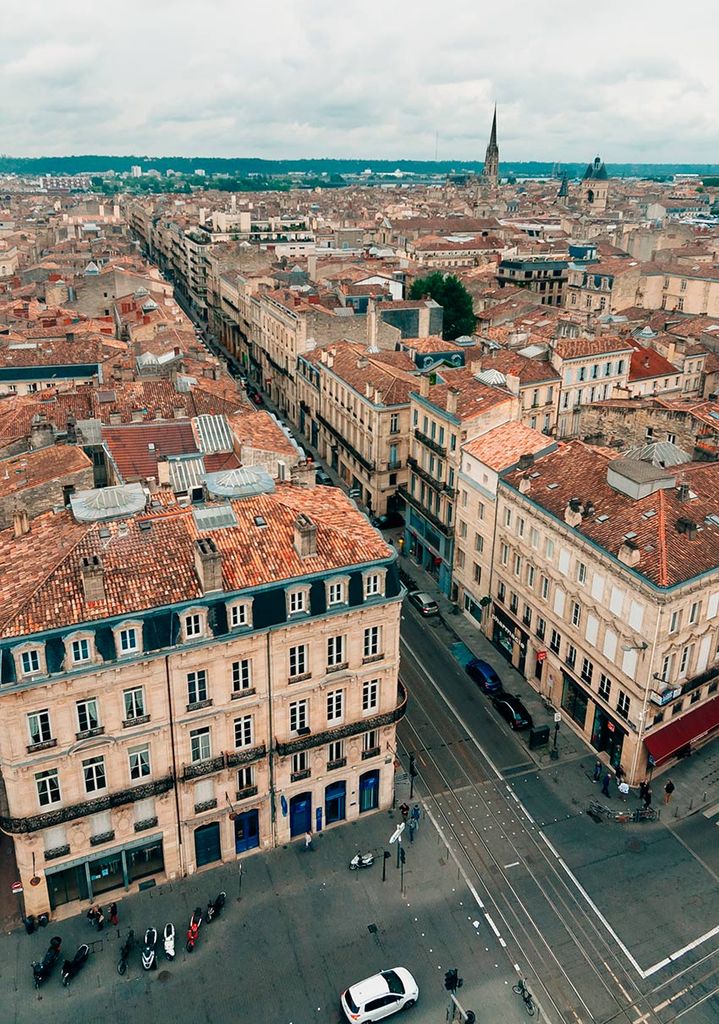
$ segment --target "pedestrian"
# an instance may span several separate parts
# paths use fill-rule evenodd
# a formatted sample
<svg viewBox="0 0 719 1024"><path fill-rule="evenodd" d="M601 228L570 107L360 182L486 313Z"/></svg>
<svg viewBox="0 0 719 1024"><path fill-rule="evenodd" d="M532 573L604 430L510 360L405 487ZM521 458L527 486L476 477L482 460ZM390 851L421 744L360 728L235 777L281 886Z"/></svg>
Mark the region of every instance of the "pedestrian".
<svg viewBox="0 0 719 1024"><path fill-rule="evenodd" d="M96 924L98 933L104 929L104 925L105 919L101 909L98 906L98 910L96 918Z"/></svg>
<svg viewBox="0 0 719 1024"><path fill-rule="evenodd" d="M417 826L417 822L415 818L410 818L408 825L408 831L409 835L410 843L414 843L414 837L416 830Z"/></svg>
<svg viewBox="0 0 719 1024"><path fill-rule="evenodd" d="M407 821L410 809L407 803L403 802L400 806L400 810L402 817L404 823L408 822Z"/></svg>
<svg viewBox="0 0 719 1024"><path fill-rule="evenodd" d="M602 781L602 793L606 798L611 798L610 789L611 776L607 770L604 774Z"/></svg>
<svg viewBox="0 0 719 1024"><path fill-rule="evenodd" d="M411 818L415 823L415 827L418 828L420 819L421 811L419 804L414 804L411 811Z"/></svg>
<svg viewBox="0 0 719 1024"><path fill-rule="evenodd" d="M628 794L629 796L630 789L629 785L626 781L622 780L618 786L618 790L620 794L621 799L626 801Z"/></svg>
<svg viewBox="0 0 719 1024"><path fill-rule="evenodd" d="M645 779L639 783L639 795L641 800L643 801L648 787L648 783Z"/></svg>
<svg viewBox="0 0 719 1024"><path fill-rule="evenodd" d="M593 783L597 783L600 779L602 774L602 762L598 757L595 762L593 776Z"/></svg>
<svg viewBox="0 0 719 1024"><path fill-rule="evenodd" d="M98 916L99 917L101 913L99 906L96 904L92 904L88 910L86 915L89 923L97 927Z"/></svg>
<svg viewBox="0 0 719 1024"><path fill-rule="evenodd" d="M310 828L305 834L305 850L312 850L312 832Z"/></svg>
<svg viewBox="0 0 719 1024"><path fill-rule="evenodd" d="M675 787L672 781L668 780L664 788L664 804L667 805L670 803Z"/></svg>
<svg viewBox="0 0 719 1024"><path fill-rule="evenodd" d="M643 798L645 809L649 809L652 801L652 793L650 785L647 782L645 789Z"/></svg>
<svg viewBox="0 0 719 1024"><path fill-rule="evenodd" d="M119 922L118 912L116 903L112 902L109 908L108 914L111 926L117 926Z"/></svg>

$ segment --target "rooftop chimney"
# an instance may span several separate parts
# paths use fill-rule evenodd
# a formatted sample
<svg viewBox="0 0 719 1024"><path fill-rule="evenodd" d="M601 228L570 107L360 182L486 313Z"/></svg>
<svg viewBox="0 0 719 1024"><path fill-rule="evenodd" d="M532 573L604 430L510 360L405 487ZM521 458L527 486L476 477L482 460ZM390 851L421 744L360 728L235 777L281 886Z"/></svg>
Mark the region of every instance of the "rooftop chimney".
<svg viewBox="0 0 719 1024"><path fill-rule="evenodd" d="M357 358L357 368L362 369L367 368L368 364L368 360L366 356L362 355Z"/></svg>
<svg viewBox="0 0 719 1024"><path fill-rule="evenodd" d="M375 387L374 392L373 401L375 405L383 405L383 392L379 389Z"/></svg>
<svg viewBox="0 0 719 1024"><path fill-rule="evenodd" d="M373 395L374 390L373 386L370 381L365 381L365 398L371 399Z"/></svg>
<svg viewBox="0 0 719 1024"><path fill-rule="evenodd" d="M690 492L689 484L683 483L678 486L677 492L677 499L681 502L685 502L689 500Z"/></svg>
<svg viewBox="0 0 719 1024"><path fill-rule="evenodd" d="M81 563L82 582L85 600L88 603L101 601L105 600L104 570L101 559L97 555L83 556Z"/></svg>
<svg viewBox="0 0 719 1024"><path fill-rule="evenodd" d="M368 301L368 310L367 314L368 320L367 324L368 330L368 348L373 351L377 349L377 319L376 302L373 296Z"/></svg>
<svg viewBox="0 0 719 1024"><path fill-rule="evenodd" d="M526 470L532 466L534 462L534 455L530 453L525 453L520 456L518 463L518 469L523 471Z"/></svg>
<svg viewBox="0 0 719 1024"><path fill-rule="evenodd" d="M419 392L420 396L425 398L429 396L430 384L429 378L426 376L421 376L419 383Z"/></svg>
<svg viewBox="0 0 719 1024"><path fill-rule="evenodd" d="M291 468L291 481L294 485L312 488L316 486L316 466L311 458L302 461Z"/></svg>
<svg viewBox="0 0 719 1024"><path fill-rule="evenodd" d="M454 387L450 387L447 392L446 411L453 415L457 413L458 404L458 400L460 393L459 389Z"/></svg>
<svg viewBox="0 0 719 1024"><path fill-rule="evenodd" d="M301 513L295 521L294 528L294 548L301 559L317 555L316 535L317 531L316 524L305 514Z"/></svg>
<svg viewBox="0 0 719 1024"><path fill-rule="evenodd" d="M625 540L621 545L618 551L618 557L621 562L631 567L638 565L640 561L641 555L639 548L631 541Z"/></svg>
<svg viewBox="0 0 719 1024"><path fill-rule="evenodd" d="M564 521L572 527L576 527L580 525L582 521L581 506L577 499L570 499L564 511Z"/></svg>
<svg viewBox="0 0 719 1024"><path fill-rule="evenodd" d="M531 488L531 480L529 476L522 476L519 481L518 487L521 494L525 494L529 492Z"/></svg>
<svg viewBox="0 0 719 1024"><path fill-rule="evenodd" d="M218 550L214 541L210 536L195 541L195 568L203 593L205 594L222 590L222 555Z"/></svg>
<svg viewBox="0 0 719 1024"><path fill-rule="evenodd" d="M16 507L13 513L13 529L15 539L30 533L30 523L27 509L23 507Z"/></svg>
<svg viewBox="0 0 719 1024"><path fill-rule="evenodd" d="M55 439L53 425L43 416L36 414L31 424L29 441L31 449L35 450L53 445Z"/></svg>

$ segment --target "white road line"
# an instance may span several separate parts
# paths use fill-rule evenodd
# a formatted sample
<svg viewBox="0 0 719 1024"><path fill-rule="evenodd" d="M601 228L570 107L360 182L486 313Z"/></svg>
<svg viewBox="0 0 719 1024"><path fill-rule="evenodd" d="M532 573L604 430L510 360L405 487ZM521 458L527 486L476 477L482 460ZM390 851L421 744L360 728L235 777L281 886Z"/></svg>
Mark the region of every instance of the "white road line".
<svg viewBox="0 0 719 1024"><path fill-rule="evenodd" d="M703 816L709 818L719 813L719 803L718 803L702 811Z"/></svg>
<svg viewBox="0 0 719 1024"><path fill-rule="evenodd" d="M492 930L497 938L500 938L500 933L489 913L485 912L484 915Z"/></svg>
<svg viewBox="0 0 719 1024"><path fill-rule="evenodd" d="M504 865L504 869L507 869L515 866L519 866L520 865L520 861L510 863Z"/></svg>
<svg viewBox="0 0 719 1024"><path fill-rule="evenodd" d="M573 884L627 958L639 976L644 980L676 961L701 944L719 933L718 925L679 950L669 954L665 958L644 970L640 966L584 888L541 829L539 834ZM401 638L400 642L411 655L415 668L422 672L436 692L442 699L451 713L465 731L497 777L505 781L501 773L474 735L459 713L439 687L425 667L419 663L405 640ZM450 847L437 823L428 811L437 831L442 837L449 852L474 896L479 902L479 898ZM522 802L517 798L521 810L531 823L536 824Z"/></svg>

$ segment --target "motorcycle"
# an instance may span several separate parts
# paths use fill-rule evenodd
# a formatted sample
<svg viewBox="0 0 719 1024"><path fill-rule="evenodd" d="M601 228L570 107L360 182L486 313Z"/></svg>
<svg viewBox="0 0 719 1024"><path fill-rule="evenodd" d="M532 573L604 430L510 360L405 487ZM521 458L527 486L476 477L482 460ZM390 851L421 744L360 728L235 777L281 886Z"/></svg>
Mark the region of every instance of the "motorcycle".
<svg viewBox="0 0 719 1024"><path fill-rule="evenodd" d="M157 930L154 928L148 928L145 933L144 937L142 953L142 967L147 971L156 969L157 965L157 956L156 952L157 938Z"/></svg>
<svg viewBox="0 0 719 1024"><path fill-rule="evenodd" d="M197 907L191 917L187 933L187 940L186 947L188 953L193 951L199 934L199 930L202 922L202 909Z"/></svg>
<svg viewBox="0 0 719 1024"><path fill-rule="evenodd" d="M78 948L72 960L65 960L62 968L61 979L64 986L68 986L70 982L83 967L89 956L89 946L86 944L82 944Z"/></svg>
<svg viewBox="0 0 719 1024"><path fill-rule="evenodd" d="M166 958L171 961L175 959L175 930L174 925L169 921L165 926L163 934L164 950Z"/></svg>
<svg viewBox="0 0 719 1024"><path fill-rule="evenodd" d="M118 972L121 976L124 975L127 969L130 952L134 943L134 930L130 929L126 940L122 947L121 946L120 957L117 967Z"/></svg>
<svg viewBox="0 0 719 1024"><path fill-rule="evenodd" d="M358 851L349 863L349 870L354 871L360 869L368 868L372 866L374 862L374 855L370 852L363 855Z"/></svg>
<svg viewBox="0 0 719 1024"><path fill-rule="evenodd" d="M58 936L51 938L49 947L42 960L38 962L33 960L32 964L34 981L36 989L49 977L60 954L62 939Z"/></svg>
<svg viewBox="0 0 719 1024"><path fill-rule="evenodd" d="M209 900L207 906L206 919L209 924L215 917L220 915L222 908L225 904L226 900L226 893L223 891L218 894L215 900Z"/></svg>

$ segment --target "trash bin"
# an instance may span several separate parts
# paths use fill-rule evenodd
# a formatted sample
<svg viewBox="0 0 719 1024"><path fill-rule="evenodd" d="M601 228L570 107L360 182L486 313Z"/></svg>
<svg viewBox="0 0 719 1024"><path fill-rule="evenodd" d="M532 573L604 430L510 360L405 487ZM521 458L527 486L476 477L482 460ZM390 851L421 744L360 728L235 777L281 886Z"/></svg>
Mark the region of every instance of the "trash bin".
<svg viewBox="0 0 719 1024"><path fill-rule="evenodd" d="M544 725L542 726L534 727L530 729L528 739L528 744L530 751L541 746L547 745L549 741L549 734L550 730L548 725Z"/></svg>

